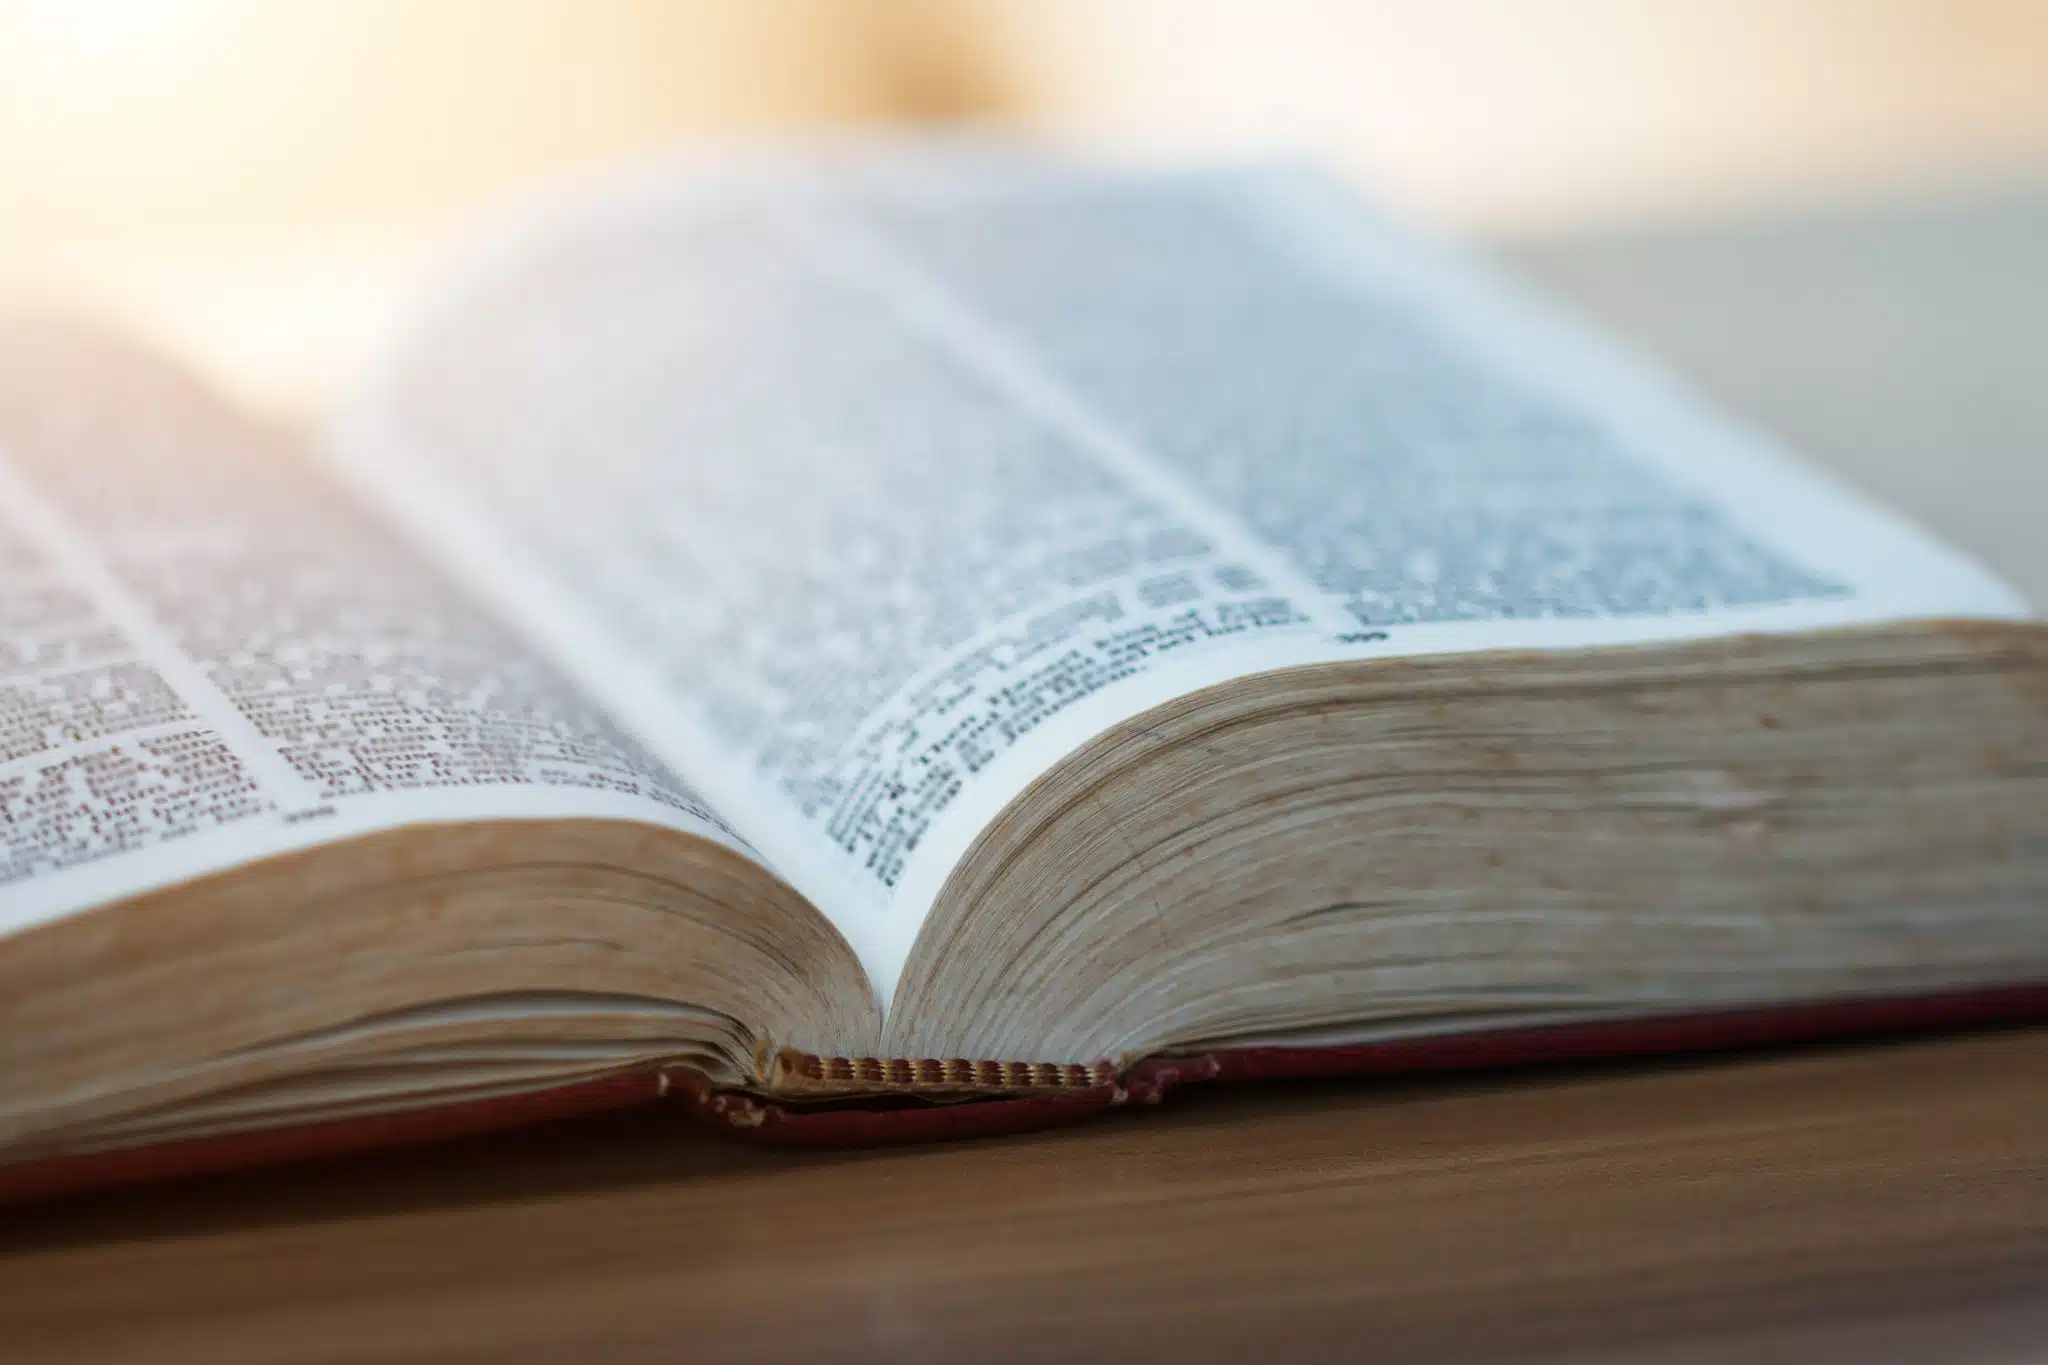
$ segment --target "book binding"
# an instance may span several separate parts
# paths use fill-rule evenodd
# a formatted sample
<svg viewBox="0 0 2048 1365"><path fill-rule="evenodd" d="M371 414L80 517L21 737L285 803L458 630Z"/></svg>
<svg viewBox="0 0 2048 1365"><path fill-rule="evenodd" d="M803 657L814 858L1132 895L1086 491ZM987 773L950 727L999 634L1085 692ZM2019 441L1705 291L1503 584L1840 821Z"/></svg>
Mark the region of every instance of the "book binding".
<svg viewBox="0 0 2048 1365"><path fill-rule="evenodd" d="M647 1068L533 1093L142 1147L56 1156L0 1170L0 1206L96 1190L473 1135L670 1098L715 1128L755 1141L787 1146L854 1147L984 1137L1046 1128L1123 1106L1160 1103L1175 1089L1191 1083L1451 1072L1660 1055L1683 1055L1848 1038L2048 1022L2048 981L1925 997L1861 999L1399 1039L1380 1043L1309 1048L1257 1047L1145 1059L1120 1072L1110 1066L824 1057L790 1051L774 1058L777 1092L773 1097L717 1087L692 1067Z"/></svg>
<svg viewBox="0 0 2048 1365"><path fill-rule="evenodd" d="M1089 1092L1115 1081L1117 1072L1111 1063L1071 1064L959 1059L912 1059L869 1057L824 1056L792 1049L780 1049L764 1069L773 1096L795 1100L900 1096L939 1098L965 1096L1014 1096Z"/></svg>

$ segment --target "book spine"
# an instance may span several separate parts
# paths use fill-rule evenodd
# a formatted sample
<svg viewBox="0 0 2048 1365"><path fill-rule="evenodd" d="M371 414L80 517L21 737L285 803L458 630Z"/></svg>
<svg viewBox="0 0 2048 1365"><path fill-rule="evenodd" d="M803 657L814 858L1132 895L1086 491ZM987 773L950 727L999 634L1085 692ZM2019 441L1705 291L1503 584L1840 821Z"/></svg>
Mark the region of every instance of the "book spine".
<svg viewBox="0 0 2048 1365"><path fill-rule="evenodd" d="M1107 1061L1085 1064L963 1059L919 1059L830 1056L782 1048L764 1069L769 1091L774 1097L799 1100L891 1096L950 1098L997 1096L1018 1097L1095 1092L1116 1085L1117 1069Z"/></svg>

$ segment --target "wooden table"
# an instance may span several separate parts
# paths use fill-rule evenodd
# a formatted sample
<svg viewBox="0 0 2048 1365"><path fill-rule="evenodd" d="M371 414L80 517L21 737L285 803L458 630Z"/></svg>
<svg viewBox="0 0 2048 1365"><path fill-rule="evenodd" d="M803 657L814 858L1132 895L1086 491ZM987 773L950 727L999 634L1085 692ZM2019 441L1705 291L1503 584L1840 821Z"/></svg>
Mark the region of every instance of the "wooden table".
<svg viewBox="0 0 2048 1365"><path fill-rule="evenodd" d="M910 1150L814 1155L752 1149L651 1111L478 1141L14 1213L0 1237L0 1355L11 1361L658 1360L762 1353L796 1358L961 1359L1359 1355L1376 1359L1536 1358L1588 1349L1615 1360L1913 1359L1938 1345L1948 1359L2009 1360L2020 1343L2048 1347L2048 1030L1651 1068L1587 1069L1431 1083L1287 1085L1184 1097L1170 1107L1031 1138Z"/></svg>
<svg viewBox="0 0 2048 1365"><path fill-rule="evenodd" d="M735 1356L965 1359L1210 1356L1713 1361L2048 1360L2048 1030L1667 1064L1416 1082L1273 1086L1202 1095L1065 1132L972 1145L843 1154L758 1152L653 1111L444 1146L0 1214L0 1360L31 1361L659 1360ZM1521 261L1674 356L1710 389L1921 513L2048 601L2048 197L1952 209L1518 248Z"/></svg>

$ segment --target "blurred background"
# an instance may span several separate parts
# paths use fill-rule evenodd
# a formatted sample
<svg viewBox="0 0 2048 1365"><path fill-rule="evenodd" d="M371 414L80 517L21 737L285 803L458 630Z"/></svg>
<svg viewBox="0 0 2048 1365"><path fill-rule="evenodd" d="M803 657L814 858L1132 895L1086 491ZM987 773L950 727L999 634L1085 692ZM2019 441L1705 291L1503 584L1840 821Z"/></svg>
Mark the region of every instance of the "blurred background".
<svg viewBox="0 0 2048 1365"><path fill-rule="evenodd" d="M971 120L1018 128L1062 144L1172 157L1274 150L1317 155L1401 210L1464 232L1517 238L2048 178L2048 2L2017 0L970 0L0 0L0 290L86 303L185 353L250 402L300 408L344 379L439 248L480 208L569 169L675 143L908 121Z"/></svg>

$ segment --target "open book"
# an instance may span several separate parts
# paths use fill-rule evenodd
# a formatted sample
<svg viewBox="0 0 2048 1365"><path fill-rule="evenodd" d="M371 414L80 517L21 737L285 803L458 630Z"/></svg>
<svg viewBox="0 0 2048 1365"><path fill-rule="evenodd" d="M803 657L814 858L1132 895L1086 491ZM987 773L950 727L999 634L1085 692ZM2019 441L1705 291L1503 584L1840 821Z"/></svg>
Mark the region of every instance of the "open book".
<svg viewBox="0 0 2048 1365"><path fill-rule="evenodd" d="M2048 634L2013 591L1909 525L1710 414L1638 364L1302 171L1116 174L995 149L919 144L653 167L531 211L476 250L312 437L264 429L162 359L75 325L18 320L0 334L0 1156L17 1192L451 1129L678 1091L735 1126L884 1138L1017 1125L1206 1076L1667 1046L2048 1007Z"/></svg>

